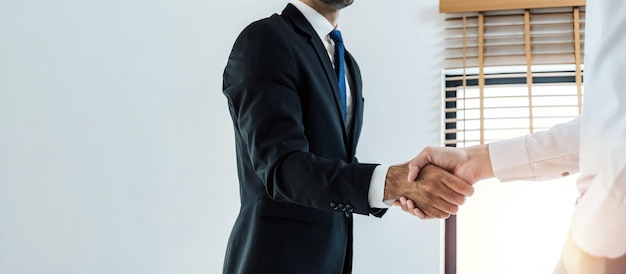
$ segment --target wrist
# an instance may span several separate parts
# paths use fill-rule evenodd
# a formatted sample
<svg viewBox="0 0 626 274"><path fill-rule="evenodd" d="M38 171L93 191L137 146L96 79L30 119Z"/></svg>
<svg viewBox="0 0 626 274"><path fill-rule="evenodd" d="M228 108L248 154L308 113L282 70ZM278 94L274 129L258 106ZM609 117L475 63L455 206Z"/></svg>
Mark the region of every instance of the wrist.
<svg viewBox="0 0 626 274"><path fill-rule="evenodd" d="M493 170L489 152L489 144L482 144L471 147L467 148L469 162L476 164L477 180L483 180L481 179L491 178L495 176Z"/></svg>
<svg viewBox="0 0 626 274"><path fill-rule="evenodd" d="M402 171L403 168L400 166L390 166L386 174L384 190L383 200L397 200L400 196L399 190L400 188L398 184L404 180L406 180L407 173Z"/></svg>

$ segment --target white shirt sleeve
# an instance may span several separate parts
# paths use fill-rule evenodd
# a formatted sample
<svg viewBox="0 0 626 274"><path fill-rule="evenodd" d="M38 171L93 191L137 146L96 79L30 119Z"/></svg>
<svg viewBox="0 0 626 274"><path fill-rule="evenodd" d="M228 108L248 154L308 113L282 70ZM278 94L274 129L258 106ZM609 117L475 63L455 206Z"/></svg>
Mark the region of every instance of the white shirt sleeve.
<svg viewBox="0 0 626 274"><path fill-rule="evenodd" d="M534 133L529 135L507 140L495 142L489 144L489 151L492 165L495 176L501 181L529 180L538 181L558 178L570 175L579 171L579 145L580 119L577 118L572 121L554 126L550 130Z"/></svg>
<svg viewBox="0 0 626 274"><path fill-rule="evenodd" d="M384 196L384 191L386 176L389 166L385 166L379 165L375 169L372 175L368 195L368 200L370 207L375 208L389 208L392 204L394 200L383 200Z"/></svg>

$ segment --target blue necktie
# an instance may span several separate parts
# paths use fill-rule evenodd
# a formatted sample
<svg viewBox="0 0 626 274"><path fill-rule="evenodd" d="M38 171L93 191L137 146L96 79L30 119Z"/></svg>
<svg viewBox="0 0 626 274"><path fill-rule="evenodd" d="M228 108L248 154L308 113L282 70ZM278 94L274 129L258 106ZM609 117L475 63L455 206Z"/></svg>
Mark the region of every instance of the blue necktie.
<svg viewBox="0 0 626 274"><path fill-rule="evenodd" d="M338 85L340 93L341 100L342 112L344 122L346 122L347 113L346 94L346 86L345 75L344 62L345 50L340 30L335 29L329 33L329 37L333 40L335 44L334 49L334 60L335 70L338 81Z"/></svg>

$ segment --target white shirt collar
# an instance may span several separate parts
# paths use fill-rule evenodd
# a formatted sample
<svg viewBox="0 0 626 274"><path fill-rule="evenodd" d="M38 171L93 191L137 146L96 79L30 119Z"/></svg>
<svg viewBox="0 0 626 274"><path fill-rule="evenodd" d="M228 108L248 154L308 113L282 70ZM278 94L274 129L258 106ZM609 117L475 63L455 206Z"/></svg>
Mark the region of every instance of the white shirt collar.
<svg viewBox="0 0 626 274"><path fill-rule="evenodd" d="M312 26L322 41L324 41L327 36L331 31L335 29L331 23L322 15L314 9L305 3L299 0L295 0L290 2L302 13Z"/></svg>

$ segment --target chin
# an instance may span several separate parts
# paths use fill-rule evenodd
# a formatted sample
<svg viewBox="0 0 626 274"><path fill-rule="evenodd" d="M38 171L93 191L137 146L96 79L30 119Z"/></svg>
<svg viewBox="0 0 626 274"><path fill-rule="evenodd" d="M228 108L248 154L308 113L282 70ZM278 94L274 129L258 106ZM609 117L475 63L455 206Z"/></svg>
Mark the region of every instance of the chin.
<svg viewBox="0 0 626 274"><path fill-rule="evenodd" d="M319 0L322 2L337 9L341 9L346 7L350 5L355 1L353 0Z"/></svg>

